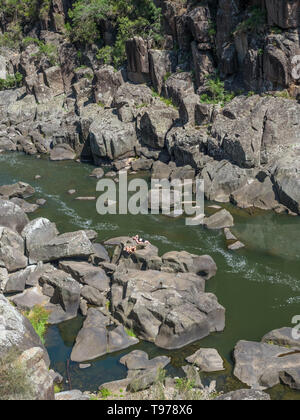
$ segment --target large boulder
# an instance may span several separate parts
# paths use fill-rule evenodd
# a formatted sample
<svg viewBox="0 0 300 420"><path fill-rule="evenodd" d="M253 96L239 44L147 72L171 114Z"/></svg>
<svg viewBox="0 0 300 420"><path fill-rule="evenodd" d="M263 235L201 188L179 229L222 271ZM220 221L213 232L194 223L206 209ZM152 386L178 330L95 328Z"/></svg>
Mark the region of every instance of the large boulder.
<svg viewBox="0 0 300 420"><path fill-rule="evenodd" d="M214 230L228 228L232 227L234 224L234 220L231 214L225 209L224 209L217 212L211 216L209 217L204 218L202 223L205 228Z"/></svg>
<svg viewBox="0 0 300 420"><path fill-rule="evenodd" d="M89 129L89 138L92 156L96 165L101 165L102 161L106 159L110 159L113 160L122 157L131 156L135 156L135 149L137 145L137 139L135 127L134 123L122 123L112 110L102 110L98 117L94 120Z"/></svg>
<svg viewBox="0 0 300 420"><path fill-rule="evenodd" d="M76 318L80 304L80 295L81 289L79 283L73 279L70 275L49 265L49 267L40 275L39 283L45 291L45 286L51 286L51 291L52 289L50 304L47 308L51 313L49 319L49 324L57 324L66 320Z"/></svg>
<svg viewBox="0 0 300 420"><path fill-rule="evenodd" d="M240 341L236 346L234 352L235 365L234 374L239 380L251 387L261 389L270 388L280 383L280 373L292 369L300 369L300 358L299 347L295 348L290 348L279 346L272 344L260 343L245 341Z"/></svg>
<svg viewBox="0 0 300 420"><path fill-rule="evenodd" d="M174 54L174 51L160 50L149 50L149 59L150 73L152 84L157 92L161 95L163 85L166 77L174 71L176 67L176 54Z"/></svg>
<svg viewBox="0 0 300 420"><path fill-rule="evenodd" d="M93 249L92 244L84 231L77 231L63 234L55 237L46 242L42 242L38 245L34 245L31 249L28 250L29 258L32 263L40 261L47 262L54 261L67 258L80 258L87 259L93 253Z"/></svg>
<svg viewBox="0 0 300 420"><path fill-rule="evenodd" d="M86 262L64 260L59 262L59 268L70 274L75 280L83 284L94 288L102 292L108 292L109 288L110 281L105 272L102 268L94 266Z"/></svg>
<svg viewBox="0 0 300 420"><path fill-rule="evenodd" d="M294 150L294 151L283 156L277 160L272 169L273 177L275 185L279 198L280 202L285 205L294 212L300 214L300 153L299 148Z"/></svg>
<svg viewBox="0 0 300 420"><path fill-rule="evenodd" d="M45 361L48 368L50 364L48 355L46 350L41 342L40 338L37 335L28 319L26 318L13 306L10 303L4 296L0 294L0 358L2 359L12 348L16 348L20 351L30 350L33 347L40 347L43 352L43 358Z"/></svg>
<svg viewBox="0 0 300 420"><path fill-rule="evenodd" d="M75 345L73 348L71 356L71 360L79 363L96 359L106 354L126 348L137 343L138 340L130 336L125 332L124 327L114 327L108 317L103 314L100 310L91 308L87 312L87 317L82 328L77 336Z"/></svg>
<svg viewBox="0 0 300 420"><path fill-rule="evenodd" d="M30 262L33 263L38 262L38 258L35 258L35 254L39 252L40 246L45 244L58 236L58 231L55 224L44 218L37 218L30 222L25 227L22 232L22 237L24 238L26 246L26 251L29 256Z"/></svg>
<svg viewBox="0 0 300 420"><path fill-rule="evenodd" d="M106 106L111 106L115 95L118 89L124 82L121 71L116 72L112 66L105 65L95 72L95 97L96 103L100 103Z"/></svg>
<svg viewBox="0 0 300 420"><path fill-rule="evenodd" d="M22 231L29 221L28 217L22 209L17 205L9 201L0 199L0 226L7 227L19 233L23 232Z"/></svg>
<svg viewBox="0 0 300 420"><path fill-rule="evenodd" d="M23 182L18 182L18 183L10 185L4 185L0 187L0 196L3 196L8 198L9 199L15 197L24 199L29 197L33 195L35 193L35 189L28 184Z"/></svg>
<svg viewBox="0 0 300 420"><path fill-rule="evenodd" d="M138 371L156 368L163 368L169 364L171 360L169 357L163 356L159 356L149 360L149 356L146 352L139 350L135 350L130 353L124 356L120 359L120 363L126 366L129 371Z"/></svg>
<svg viewBox="0 0 300 420"><path fill-rule="evenodd" d="M223 361L221 357L215 349L199 349L197 352L187 358L186 357L187 363L188 362L199 367L201 371L206 372L215 372L224 370L224 365Z"/></svg>
<svg viewBox="0 0 300 420"><path fill-rule="evenodd" d="M185 251L177 252L179 251L174 251L166 253L162 257L164 267L168 267L176 272L188 273L186 272L194 273L202 277L206 280L210 279L212 277L216 275L217 269L216 263L214 261L210 256L206 255L200 256L189 253Z"/></svg>
<svg viewBox="0 0 300 420"><path fill-rule="evenodd" d="M205 280L199 276L189 273L168 273L150 270L145 271L131 270L114 272L111 291L112 301L112 308L114 316L134 331L142 339L153 342L160 347L168 349L176 349L205 337L215 331L222 331L225 326L225 310L218 302L215 296L204 292Z"/></svg>
<svg viewBox="0 0 300 420"><path fill-rule="evenodd" d="M0 227L0 267L6 268L9 272L13 272L25 268L27 265L27 259L24 254L25 252L24 240L18 233L8 228Z"/></svg>
<svg viewBox="0 0 300 420"><path fill-rule="evenodd" d="M171 127L178 116L178 111L171 106L167 106L163 103L158 100L155 104L150 107L147 107L140 120L138 125L141 136L142 142L146 145L154 149L160 149L164 148L166 136Z"/></svg>
<svg viewBox="0 0 300 420"><path fill-rule="evenodd" d="M229 162L224 160L219 162L215 161L209 162L204 168L201 175L204 181L205 196L207 200L215 201L220 202L229 202L231 193L241 188L242 190L247 181L247 174L246 170L242 169L235 165L233 165Z"/></svg>
<svg viewBox="0 0 300 420"><path fill-rule="evenodd" d="M280 98L252 96L248 98L242 97L237 97L226 106L221 113L218 114L213 124L211 132L212 136L209 138L208 149L209 154L218 159L227 159L241 167L246 168L252 168L272 161L276 156L281 157L283 151L288 151L292 147L300 143L300 132L299 128L300 106L296 101L292 101Z"/></svg>

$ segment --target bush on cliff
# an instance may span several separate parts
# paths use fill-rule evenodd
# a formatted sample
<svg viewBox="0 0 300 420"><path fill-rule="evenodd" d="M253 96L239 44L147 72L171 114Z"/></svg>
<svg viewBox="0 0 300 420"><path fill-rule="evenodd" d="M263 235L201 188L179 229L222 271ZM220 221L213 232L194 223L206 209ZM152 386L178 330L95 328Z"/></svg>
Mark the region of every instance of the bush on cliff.
<svg viewBox="0 0 300 420"><path fill-rule="evenodd" d="M130 38L134 36L140 36L153 39L158 42L161 37L161 9L157 8L152 0L77 0L69 12L72 23L69 27L70 36L73 41L83 44L89 44L96 43L101 46L97 55L98 59L106 64L112 63L117 67L123 63L126 57L125 50L125 42ZM109 19L113 28L109 28L109 32L113 33L114 37L113 45L108 46L104 44L102 37L105 31L105 23Z"/></svg>

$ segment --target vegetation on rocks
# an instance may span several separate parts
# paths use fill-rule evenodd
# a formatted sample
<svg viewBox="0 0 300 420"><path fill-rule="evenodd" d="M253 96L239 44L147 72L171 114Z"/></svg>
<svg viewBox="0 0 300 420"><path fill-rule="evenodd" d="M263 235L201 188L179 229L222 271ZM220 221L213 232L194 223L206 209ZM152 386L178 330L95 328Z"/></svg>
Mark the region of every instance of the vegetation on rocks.
<svg viewBox="0 0 300 420"><path fill-rule="evenodd" d="M11 89L22 86L21 85L23 80L23 76L18 72L14 75L8 75L6 79L1 79L0 77L0 91L8 89Z"/></svg>
<svg viewBox="0 0 300 420"><path fill-rule="evenodd" d="M28 318L36 332L44 344L45 340L44 337L46 332L49 315L49 312L45 310L42 306L36 305L32 310L25 313L24 315Z"/></svg>
<svg viewBox="0 0 300 420"><path fill-rule="evenodd" d="M118 67L126 60L125 49L125 44L127 40L134 36L140 36L153 39L158 42L161 38L161 10L157 8L152 0L132 0L128 1L122 0L79 0L74 3L73 8L68 12L71 19L71 24L66 24L72 41L82 44L89 44L96 43L100 46L97 56L98 60L106 64L112 63ZM115 34L115 41L110 45L104 45L103 36L101 29L103 22L108 19L113 27L110 31Z"/></svg>

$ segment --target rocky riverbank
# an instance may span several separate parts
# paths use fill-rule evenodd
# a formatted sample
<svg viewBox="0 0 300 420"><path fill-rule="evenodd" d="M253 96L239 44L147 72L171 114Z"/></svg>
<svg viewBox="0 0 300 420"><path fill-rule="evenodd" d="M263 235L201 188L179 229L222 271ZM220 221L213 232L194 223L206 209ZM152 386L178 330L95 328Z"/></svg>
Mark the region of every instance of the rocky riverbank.
<svg viewBox="0 0 300 420"><path fill-rule="evenodd" d="M202 177L205 181L205 195L207 199L222 202L230 202L242 208L260 208L295 214L300 214L299 167L299 134L300 106L296 99L300 87L292 76L292 60L299 52L299 13L296 3L292 8L282 1L269 1L241 3L234 6L230 1L223 1L216 5L209 1L199 5L192 2L156 1L157 5L162 8L163 27L165 42L161 49L155 49L151 41L136 36L126 42L127 65L118 70L96 58L96 47L78 50L77 44L71 44L61 26L57 26L57 16L64 22L68 21L69 2L55 1L42 21L32 29L33 38L27 38L15 51L3 47L0 58L3 80L19 71L25 84L21 88L0 91L0 150L19 150L29 154L49 154L52 160L77 159L92 161L98 166L108 162L113 164L115 169L129 168L134 171L147 170L155 177L178 178ZM40 52L42 44L53 47L57 52L55 66L48 54ZM213 87L208 83L209 77L216 74L218 68L226 87L220 84ZM111 39L108 28L101 22L105 40ZM237 97L225 100L227 89L232 89Z"/></svg>
<svg viewBox="0 0 300 420"><path fill-rule="evenodd" d="M206 255L200 256L183 252L168 252L160 257L158 248L150 244L139 245L134 253L128 254L125 247L135 245L131 237L112 238L103 244L96 243L97 234L92 231L81 231L59 234L56 224L44 218L30 220L19 205L15 204L13 196L23 200L34 194L34 189L24 182L0 187L8 195L0 200L0 289L4 295L0 294L0 314L3 322L0 343L1 371L10 366L23 366L23 373L30 395L21 389L18 394L6 394L4 399L114 399L261 399L270 399L263 391L281 383L285 384L295 390L299 390L299 341L292 338L292 329L288 328L274 331L266 335L260 343L240 341L234 351L235 366L234 375L253 389L223 395L213 380L208 387L201 382L201 373L224 371L224 362L215 349L200 348L186 359L185 377L176 379L165 375L164 369L170 362L170 357L162 356L149 360L148 354L143 351L130 351L130 347L140 340L147 340L166 350L179 348L203 338L214 332L222 332L225 327L225 308L220 305L215 295L205 292L206 284L217 273L217 267L213 259ZM49 358L46 350L27 318L21 314L38 306L49 312L48 324L57 324L76 317L80 313L86 318L72 350L71 359L85 367L89 363L100 356L128 348L128 354L119 360L128 369L127 378L101 385L99 394L76 391L54 394L54 385L67 380L49 369Z"/></svg>

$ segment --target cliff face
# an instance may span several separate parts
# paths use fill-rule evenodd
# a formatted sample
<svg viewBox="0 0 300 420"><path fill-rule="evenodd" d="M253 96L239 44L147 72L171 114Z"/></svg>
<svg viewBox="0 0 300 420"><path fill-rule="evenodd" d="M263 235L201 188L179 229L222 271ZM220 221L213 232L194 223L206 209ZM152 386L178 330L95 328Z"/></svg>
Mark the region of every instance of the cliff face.
<svg viewBox="0 0 300 420"><path fill-rule="evenodd" d="M155 1L156 6L161 8L161 19L151 0L122 2L130 9L120 17L121 9L106 10L102 0L89 0L82 9L71 0L32 0L34 6L31 11L21 9L17 15L7 7L3 7L1 18L0 88L7 89L0 92L0 150L20 150L30 154L50 153L54 160L60 153L62 158L74 158L74 153L99 165L106 161L114 161L116 169L128 166L128 158L141 157L135 169L157 169L157 162L168 167L160 170L172 177L173 167L167 164L174 160L178 166L188 166L186 176L192 172L206 179L206 198L222 201L231 201L243 207L255 206L283 211L278 202L300 214L300 174L299 170L300 130L300 106L295 99L300 94L297 67L300 50L300 4L298 0L283 0ZM92 21L80 20L89 4ZM107 19L98 11L98 4L105 8ZM73 17L76 6L77 27ZM94 22L93 14L101 16ZM127 16L135 17L133 24ZM20 5L20 0L10 0Z"/></svg>

